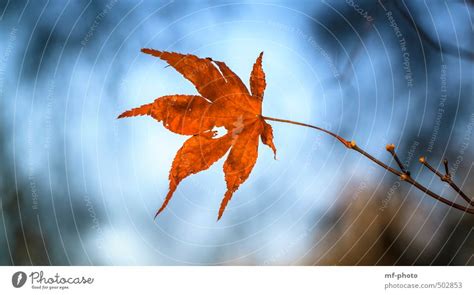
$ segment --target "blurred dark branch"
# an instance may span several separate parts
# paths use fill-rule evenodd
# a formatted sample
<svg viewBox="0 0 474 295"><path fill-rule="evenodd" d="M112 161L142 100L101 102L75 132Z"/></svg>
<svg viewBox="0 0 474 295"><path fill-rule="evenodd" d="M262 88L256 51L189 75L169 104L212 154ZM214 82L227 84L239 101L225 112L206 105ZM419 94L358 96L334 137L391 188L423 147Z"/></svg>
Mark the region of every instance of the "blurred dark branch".
<svg viewBox="0 0 474 295"><path fill-rule="evenodd" d="M347 59L344 64L341 68L340 75L336 77L332 77L325 83L334 83L338 82L341 83L345 83L349 81L354 73L353 69L352 71L354 61L360 56L363 51L362 50L364 40L371 30L373 24L373 20L368 20L364 22L364 26L360 35L358 34L360 40L351 49ZM377 12L378 5L373 7L373 9L368 12L372 13L373 11Z"/></svg>
<svg viewBox="0 0 474 295"><path fill-rule="evenodd" d="M405 4L404 3L405 8L400 5L400 1L390 1L403 18L409 25L418 35L423 41L434 49L438 51L452 56L459 57L465 59L474 60L474 52L468 50L445 42L441 42L441 40L435 41L421 26L417 25L417 22L409 12Z"/></svg>
<svg viewBox="0 0 474 295"><path fill-rule="evenodd" d="M351 49L351 53L342 69L340 78L341 82L345 82L351 79L351 75L354 73L351 69L353 66L353 60L356 60L358 57L362 52L362 50L364 39L369 33L371 30L372 26L372 22L370 21L366 21L360 38L361 38L360 42L355 45L356 46Z"/></svg>

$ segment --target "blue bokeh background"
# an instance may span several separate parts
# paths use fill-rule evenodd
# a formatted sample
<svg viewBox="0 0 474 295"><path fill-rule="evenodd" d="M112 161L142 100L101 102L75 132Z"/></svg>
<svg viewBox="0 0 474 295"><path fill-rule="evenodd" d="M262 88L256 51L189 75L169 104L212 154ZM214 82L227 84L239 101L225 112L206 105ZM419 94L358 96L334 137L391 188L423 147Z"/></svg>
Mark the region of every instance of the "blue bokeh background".
<svg viewBox="0 0 474 295"><path fill-rule="evenodd" d="M115 120L119 113L169 94L197 94L194 86L161 60L139 53L143 47L194 54L223 61L247 83L256 56L263 50L267 85L263 106L264 115L324 126L359 145L386 162L392 161L384 146L393 142L416 177L436 191L454 197L447 187L418 165L416 159L423 154L437 167L444 157L449 157L458 184L473 196L473 59L469 51L473 44L473 5L462 1L417 2L363 1L167 1L1 1L0 9L0 138L2 167L0 233L0 264L120 265L309 264L473 264L472 218L424 196L326 135L307 128L272 122L279 159L274 160L271 150L261 144L257 163L248 181L236 192L221 222L216 222L217 211L225 189L221 160L207 171L191 176L181 184L165 212L153 221L153 216L167 192L169 167L185 137L173 134L149 117Z"/></svg>

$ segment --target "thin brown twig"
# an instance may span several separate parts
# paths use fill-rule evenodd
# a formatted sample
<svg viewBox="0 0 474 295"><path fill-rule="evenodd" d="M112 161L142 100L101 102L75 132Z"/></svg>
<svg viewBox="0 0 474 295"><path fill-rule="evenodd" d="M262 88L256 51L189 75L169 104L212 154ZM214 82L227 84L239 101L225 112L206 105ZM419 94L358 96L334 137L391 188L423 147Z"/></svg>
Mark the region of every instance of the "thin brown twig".
<svg viewBox="0 0 474 295"><path fill-rule="evenodd" d="M448 169L447 165L447 161L445 158L444 163L446 174L443 175L426 161L425 157L420 157L419 162L421 163L440 178L440 180L449 184L469 205L474 206L474 201L469 198L453 181Z"/></svg>
<svg viewBox="0 0 474 295"><path fill-rule="evenodd" d="M275 118L271 117L261 116L263 119L280 122L307 127L311 128L316 129L325 133L326 133L335 138L345 145L345 146L350 148L351 144L352 143L348 141L336 134L323 128L316 126L299 122L283 119Z"/></svg>
<svg viewBox="0 0 474 295"><path fill-rule="evenodd" d="M395 151L395 146L394 144L390 144L386 146L386 150L390 153L395 160L397 164L402 172L408 175L410 175L410 172L406 169L401 161Z"/></svg>
<svg viewBox="0 0 474 295"><path fill-rule="evenodd" d="M433 192L412 178L401 162L400 163L397 155L396 160L401 170L399 171L387 165L356 145L355 141L349 141L338 135L332 132L320 127L295 121L270 117L265 116L261 116L263 119L273 121L287 123L312 128L323 132L335 138L343 144L346 148L356 151L370 160L393 174L398 176L401 180L409 183L421 191L433 198L449 206L467 213L474 214L474 207L467 207L454 202L443 197ZM443 181L447 182L457 192L472 206L474 203L452 182L451 177L444 177ZM439 172L425 161L421 162L437 175L442 176ZM396 155L394 152L392 155Z"/></svg>
<svg viewBox="0 0 474 295"><path fill-rule="evenodd" d="M443 161L444 166L445 170L445 175L449 177L451 177L450 172L449 174L448 160L445 158Z"/></svg>
<svg viewBox="0 0 474 295"><path fill-rule="evenodd" d="M471 60L474 59L474 52L468 50L452 44L448 43L444 43L439 40L434 40L418 23L411 15L408 9L404 9L399 3L399 1L393 1L389 3L392 3L396 9L409 25L417 34L418 36L430 46L439 52L458 57Z"/></svg>

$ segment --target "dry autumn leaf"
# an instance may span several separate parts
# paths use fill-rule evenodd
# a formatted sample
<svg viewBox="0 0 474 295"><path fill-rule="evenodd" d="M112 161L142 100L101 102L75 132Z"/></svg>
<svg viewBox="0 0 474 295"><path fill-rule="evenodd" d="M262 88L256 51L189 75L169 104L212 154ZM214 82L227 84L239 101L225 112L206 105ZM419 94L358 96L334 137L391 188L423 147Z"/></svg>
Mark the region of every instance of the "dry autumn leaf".
<svg viewBox="0 0 474 295"><path fill-rule="evenodd" d="M155 56L167 62L187 79L194 84L200 96L194 95L172 95L160 97L153 102L124 112L118 118L144 115L148 115L161 122L168 129L175 133L191 136L178 151L174 159L169 175L169 191L161 207L155 215L163 211L172 197L179 183L188 176L207 169L230 150L223 167L227 186L227 190L221 203L218 215L219 220L232 196L242 183L247 180L256 162L258 155L259 138L276 153L276 149L274 145L272 128L262 117L262 104L264 92L266 85L264 72L262 68L262 61L263 51L258 57L253 67L250 78L250 92L240 79L225 63L207 58L200 58L194 55L187 55L171 52L164 52L151 49L142 49L142 52ZM217 138L216 127L224 127L228 132L224 135Z"/></svg>

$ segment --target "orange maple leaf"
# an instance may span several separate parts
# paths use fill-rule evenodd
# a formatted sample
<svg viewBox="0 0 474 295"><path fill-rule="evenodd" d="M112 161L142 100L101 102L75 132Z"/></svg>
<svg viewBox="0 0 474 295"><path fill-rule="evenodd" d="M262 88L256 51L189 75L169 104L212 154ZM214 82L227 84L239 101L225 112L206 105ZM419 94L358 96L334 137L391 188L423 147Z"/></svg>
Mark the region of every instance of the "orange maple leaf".
<svg viewBox="0 0 474 295"><path fill-rule="evenodd" d="M190 175L207 169L230 150L223 167L227 186L227 190L221 203L218 215L218 221L221 217L233 194L249 176L256 162L258 155L259 138L272 149L276 157L276 149L273 142L273 133L272 128L262 117L262 104L264 92L266 85L264 72L262 68L262 61L263 51L258 57L253 67L250 78L250 92L237 75L223 62L213 60L209 58L200 58L194 55L187 55L171 52L164 52L151 49L142 49L142 52L155 56L165 61L174 68L193 84L201 96L191 95L172 95L160 97L153 102L124 112L118 118L144 115L148 115L161 122L167 129L179 134L191 136L178 151L173 161L169 176L169 191L161 207L156 214L161 213L167 205L180 182ZM216 137L215 127L224 127L228 132L220 137Z"/></svg>

